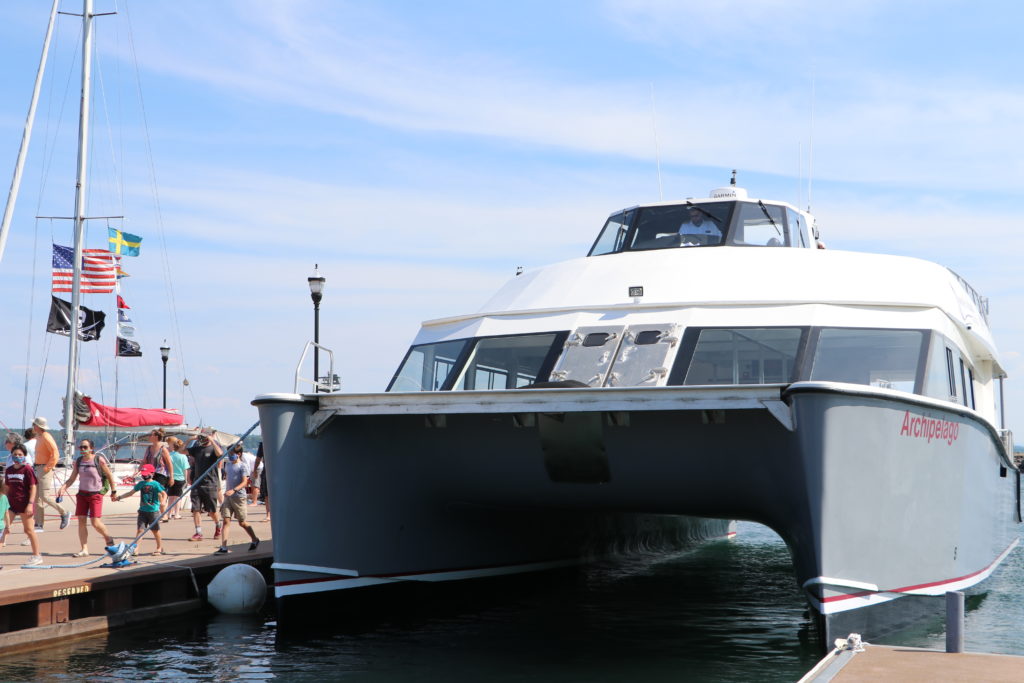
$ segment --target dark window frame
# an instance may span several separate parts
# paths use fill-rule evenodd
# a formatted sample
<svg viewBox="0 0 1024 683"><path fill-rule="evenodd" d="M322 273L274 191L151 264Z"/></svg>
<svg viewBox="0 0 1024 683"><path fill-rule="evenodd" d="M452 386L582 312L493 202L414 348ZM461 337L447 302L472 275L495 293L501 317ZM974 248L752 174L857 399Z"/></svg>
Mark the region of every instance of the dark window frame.
<svg viewBox="0 0 1024 683"><path fill-rule="evenodd" d="M950 392L949 396L957 402L958 396L956 385L955 365L953 355L953 350L948 345L945 347L946 355L946 364L948 383L948 387Z"/></svg>

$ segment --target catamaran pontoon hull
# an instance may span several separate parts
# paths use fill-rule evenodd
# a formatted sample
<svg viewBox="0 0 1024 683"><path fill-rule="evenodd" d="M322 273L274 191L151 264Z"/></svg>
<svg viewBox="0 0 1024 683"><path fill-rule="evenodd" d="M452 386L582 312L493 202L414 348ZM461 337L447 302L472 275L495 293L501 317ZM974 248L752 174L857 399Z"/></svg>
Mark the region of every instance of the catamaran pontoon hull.
<svg viewBox="0 0 1024 683"><path fill-rule="evenodd" d="M890 390L833 383L805 382L792 385L524 390L518 391L306 396L275 394L257 398L275 501L275 527L289 529L275 538L275 591L279 598L407 580L443 581L551 568L643 542L667 542L726 535L730 518L760 522L776 530L791 548L796 576L812 607L825 619L825 638L844 636L850 624L865 624L871 634L900 621L899 598L908 595L936 595L983 581L1016 543L1020 482L995 433L968 410Z"/></svg>

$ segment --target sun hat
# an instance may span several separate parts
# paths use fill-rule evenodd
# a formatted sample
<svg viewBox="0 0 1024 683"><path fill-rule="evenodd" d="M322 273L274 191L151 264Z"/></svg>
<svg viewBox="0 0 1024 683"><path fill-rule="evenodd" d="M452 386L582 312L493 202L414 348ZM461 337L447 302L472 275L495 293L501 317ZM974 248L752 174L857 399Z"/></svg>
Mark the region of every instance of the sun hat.
<svg viewBox="0 0 1024 683"><path fill-rule="evenodd" d="M39 427L44 430L48 430L48 423L46 418L42 416L34 417L32 424Z"/></svg>

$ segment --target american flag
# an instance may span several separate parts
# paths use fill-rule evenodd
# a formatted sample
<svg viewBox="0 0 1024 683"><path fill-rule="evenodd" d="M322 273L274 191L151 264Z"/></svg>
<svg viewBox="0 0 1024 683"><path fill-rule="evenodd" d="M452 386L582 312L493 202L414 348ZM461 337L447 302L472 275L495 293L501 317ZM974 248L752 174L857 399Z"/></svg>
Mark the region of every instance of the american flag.
<svg viewBox="0 0 1024 683"><path fill-rule="evenodd" d="M116 282L117 256L105 249L84 249L80 289L81 293L109 293L113 291ZM52 262L52 292L72 292L74 249L54 244Z"/></svg>

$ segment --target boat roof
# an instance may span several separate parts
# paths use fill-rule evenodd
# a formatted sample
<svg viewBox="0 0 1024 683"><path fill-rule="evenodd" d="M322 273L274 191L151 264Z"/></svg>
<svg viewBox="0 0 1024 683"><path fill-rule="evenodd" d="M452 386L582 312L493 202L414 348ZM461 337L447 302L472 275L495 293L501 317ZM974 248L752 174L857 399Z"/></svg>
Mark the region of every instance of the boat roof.
<svg viewBox="0 0 1024 683"><path fill-rule="evenodd" d="M631 310L707 307L753 307L822 304L891 311L937 309L980 348L981 355L996 360L997 353L979 297L962 278L943 266L913 257L835 250L722 246L713 248L656 250L615 253L573 259L532 270L512 278L475 313L425 321L422 332L434 337L428 330L482 318L536 316L577 311L611 310L626 314ZM630 289L642 286L642 297L634 297Z"/></svg>

